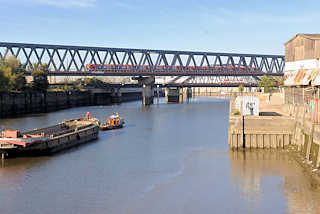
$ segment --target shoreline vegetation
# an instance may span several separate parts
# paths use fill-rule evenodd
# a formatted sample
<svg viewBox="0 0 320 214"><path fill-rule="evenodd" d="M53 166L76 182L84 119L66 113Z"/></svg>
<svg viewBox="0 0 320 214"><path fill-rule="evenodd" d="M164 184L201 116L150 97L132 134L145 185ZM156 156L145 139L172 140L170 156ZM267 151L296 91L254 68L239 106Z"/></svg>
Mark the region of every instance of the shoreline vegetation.
<svg viewBox="0 0 320 214"><path fill-rule="evenodd" d="M33 64L32 68L29 67L23 64L14 56L10 56L7 58L0 58L0 118L22 117L28 114L49 112L68 108L95 105L107 105L130 101L135 101L141 99L141 95L137 92L127 93L120 95L121 97L106 92L104 93L95 93L82 87L87 85L94 86L104 86L107 84L96 77L90 78L79 79L71 82L69 81L63 84L50 86L48 79L49 66L46 64ZM32 81L28 82L25 77L26 72L31 73L32 77Z"/></svg>
<svg viewBox="0 0 320 214"><path fill-rule="evenodd" d="M87 91L89 90L83 89L83 85L101 85L106 84L101 80L95 77L89 78L80 79L73 81L68 81L63 85L59 86L51 87L48 81L49 68L48 64L35 64L31 67L27 66L23 64L14 56L9 56L8 58L0 57L0 93L14 93L37 92L45 93L48 92L56 92L79 91ZM26 81L25 74L26 72L31 73L32 79L31 83Z"/></svg>

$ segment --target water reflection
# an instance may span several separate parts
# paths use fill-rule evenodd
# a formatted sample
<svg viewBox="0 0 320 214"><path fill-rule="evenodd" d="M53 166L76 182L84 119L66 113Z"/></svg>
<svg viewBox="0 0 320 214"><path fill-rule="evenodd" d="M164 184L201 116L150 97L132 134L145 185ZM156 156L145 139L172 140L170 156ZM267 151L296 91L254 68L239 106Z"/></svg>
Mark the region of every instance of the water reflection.
<svg viewBox="0 0 320 214"><path fill-rule="evenodd" d="M284 151L271 151L248 150L246 151L229 151L230 163L230 171L232 184L238 187L241 193L248 202L259 206L263 203L269 203L265 196L268 191L267 187L272 189L272 183L277 183L278 188L282 191L287 201L287 213L320 213L320 197L319 186L315 185L314 180L309 177L301 166L289 155ZM273 209L277 210L277 204L274 203L276 198L273 198ZM276 193L272 195L276 197Z"/></svg>
<svg viewBox="0 0 320 214"><path fill-rule="evenodd" d="M167 105L162 98L159 104L145 108L141 108L141 102L124 103L118 106L97 106L69 109L31 117L0 120L0 124L25 130L52 125L67 118L75 118L83 116L88 110L96 117L102 120L114 112L119 112L126 120L126 128L107 132L101 132L98 140L54 155L35 158L20 158L5 160L0 168L0 213L12 214L21 213L27 214L42 213L132 213L175 213L307 213L316 213L318 208L319 195L312 185L312 181L306 176L302 169L283 152L263 151L229 152L227 142L228 118L228 100L209 98L192 98L189 103Z"/></svg>

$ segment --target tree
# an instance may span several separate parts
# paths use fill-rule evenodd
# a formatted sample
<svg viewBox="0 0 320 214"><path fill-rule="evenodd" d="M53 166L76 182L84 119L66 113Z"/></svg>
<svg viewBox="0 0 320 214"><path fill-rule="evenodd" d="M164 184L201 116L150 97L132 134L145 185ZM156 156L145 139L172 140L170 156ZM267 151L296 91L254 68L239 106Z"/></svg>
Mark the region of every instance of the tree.
<svg viewBox="0 0 320 214"><path fill-rule="evenodd" d="M106 84L103 81L97 78L93 77L94 78L90 78L78 79L73 82L74 85L77 86L80 84L86 85L97 86L103 86Z"/></svg>
<svg viewBox="0 0 320 214"><path fill-rule="evenodd" d="M26 85L26 80L24 74L25 73L18 73L16 74L12 74L11 79L11 85L13 89L20 91L24 89Z"/></svg>
<svg viewBox="0 0 320 214"><path fill-rule="evenodd" d="M5 58L0 59L0 90L3 91L17 90L20 91L26 86L26 80L24 76L25 72L25 68L15 56L11 56L6 59L3 59Z"/></svg>
<svg viewBox="0 0 320 214"><path fill-rule="evenodd" d="M96 86L103 85L104 83L103 81L95 77L91 77L93 78L84 78L84 83L90 85Z"/></svg>
<svg viewBox="0 0 320 214"><path fill-rule="evenodd" d="M241 94L244 90L244 85L242 84L240 84L238 88L238 90Z"/></svg>
<svg viewBox="0 0 320 214"><path fill-rule="evenodd" d="M81 91L82 89L82 83L80 82L77 84L76 84L75 88L77 91Z"/></svg>
<svg viewBox="0 0 320 214"><path fill-rule="evenodd" d="M48 65L46 64L38 65L40 64L34 64L33 67L32 74L33 80L32 85L33 89L43 92L46 92L49 84L47 78L49 70L48 69Z"/></svg>
<svg viewBox="0 0 320 214"><path fill-rule="evenodd" d="M6 61L7 65L12 68L12 73L19 73L21 69L21 64L19 60L14 56L9 56L7 60Z"/></svg>
<svg viewBox="0 0 320 214"><path fill-rule="evenodd" d="M24 66L22 65L18 59L14 56L10 56L9 58L8 56L7 63L8 65L11 69L11 75L10 82L11 88L16 90L20 91L24 88L26 84L26 80L24 76L25 72Z"/></svg>
<svg viewBox="0 0 320 214"><path fill-rule="evenodd" d="M262 87L264 88L264 92L267 93L271 93L277 85L277 81L273 78L275 77L269 76L262 76L260 80L258 82L258 87Z"/></svg>
<svg viewBox="0 0 320 214"><path fill-rule="evenodd" d="M11 71L9 67L5 64L5 60L1 59L0 64L0 91L8 91L10 88L10 75Z"/></svg>

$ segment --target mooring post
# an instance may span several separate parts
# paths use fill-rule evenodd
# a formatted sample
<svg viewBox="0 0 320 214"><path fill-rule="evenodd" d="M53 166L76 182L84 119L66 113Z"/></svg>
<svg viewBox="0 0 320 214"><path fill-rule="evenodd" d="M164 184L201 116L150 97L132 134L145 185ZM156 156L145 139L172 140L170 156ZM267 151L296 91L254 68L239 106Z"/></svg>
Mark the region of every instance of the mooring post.
<svg viewBox="0 0 320 214"><path fill-rule="evenodd" d="M244 99L243 101L243 96L241 100L240 104L241 102L240 109L240 114L241 130L241 142L242 140L241 144L242 148L245 148L245 129L244 122L245 118L243 112L243 107L244 109L243 103ZM239 148L239 145L238 146Z"/></svg>
<svg viewBox="0 0 320 214"><path fill-rule="evenodd" d="M2 160L6 159L5 158L5 153L3 152L2 151L1 156Z"/></svg>
<svg viewBox="0 0 320 214"><path fill-rule="evenodd" d="M242 144L242 148L246 148L246 144L245 133L245 118L243 114L242 116L242 139L243 143Z"/></svg>
<svg viewBox="0 0 320 214"><path fill-rule="evenodd" d="M159 104L159 85L157 85L157 104Z"/></svg>

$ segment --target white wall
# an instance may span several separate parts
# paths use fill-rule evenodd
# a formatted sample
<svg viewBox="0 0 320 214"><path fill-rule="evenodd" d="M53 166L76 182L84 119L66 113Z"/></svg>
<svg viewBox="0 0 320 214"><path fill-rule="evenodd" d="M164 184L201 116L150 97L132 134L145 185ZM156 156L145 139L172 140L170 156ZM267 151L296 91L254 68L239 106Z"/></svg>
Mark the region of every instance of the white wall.
<svg viewBox="0 0 320 214"><path fill-rule="evenodd" d="M318 59L312 59L308 60L303 60L291 62L286 62L285 65L284 72L293 71L293 70L306 69L319 69L320 60Z"/></svg>

